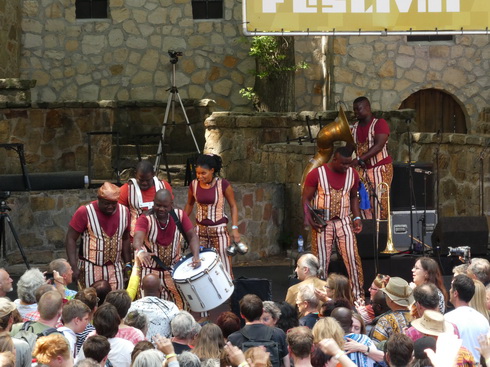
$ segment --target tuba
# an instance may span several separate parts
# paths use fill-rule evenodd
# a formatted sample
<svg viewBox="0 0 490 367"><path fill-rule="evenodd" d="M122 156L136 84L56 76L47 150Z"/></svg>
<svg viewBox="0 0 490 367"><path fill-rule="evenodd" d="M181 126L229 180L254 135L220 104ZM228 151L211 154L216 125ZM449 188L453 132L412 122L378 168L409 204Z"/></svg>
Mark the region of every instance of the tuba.
<svg viewBox="0 0 490 367"><path fill-rule="evenodd" d="M319 167L323 164L328 162L332 155L333 151L333 143L336 141L344 141L354 146L355 144L349 125L342 106L340 106L338 118L333 122L329 123L320 130L317 136L317 144L318 150L314 157L310 159L303 173L301 183L301 189L303 190L306 177L312 170Z"/></svg>

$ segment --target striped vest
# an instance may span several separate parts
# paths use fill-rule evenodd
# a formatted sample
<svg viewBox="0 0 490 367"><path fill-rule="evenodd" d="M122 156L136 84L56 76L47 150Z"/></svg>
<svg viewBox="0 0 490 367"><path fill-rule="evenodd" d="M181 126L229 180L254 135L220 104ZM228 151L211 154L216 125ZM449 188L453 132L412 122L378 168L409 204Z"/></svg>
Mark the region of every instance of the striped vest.
<svg viewBox="0 0 490 367"><path fill-rule="evenodd" d="M360 156L365 153L374 146L375 142L375 127L378 120L375 118L372 122L369 128L368 136L365 142L361 143L357 141L357 130L359 122L355 123L352 129L352 134L357 144L357 156ZM372 157L366 162L369 166L373 167L384 159L389 157L386 143L381 151L376 154L376 155Z"/></svg>
<svg viewBox="0 0 490 367"><path fill-rule="evenodd" d="M350 192L354 184L354 172L353 168L349 168L346 173L343 187L338 190L333 189L329 184L327 174L327 170L326 165L323 165L318 168L319 177L317 190L314 199L314 207L317 209L322 209L327 210L327 214L323 217L329 220L335 217L342 219L350 215Z"/></svg>
<svg viewBox="0 0 490 367"><path fill-rule="evenodd" d="M147 234L145 240L145 244L149 252L155 252L166 266L172 265L180 259L181 253L181 247L180 245L182 236L177 226L176 227L170 244L165 246L157 243L158 234L161 229L160 228L155 215L146 215L149 223ZM175 212L178 218L182 221L183 211L179 209L174 209ZM152 260L151 268L158 268L157 264Z"/></svg>
<svg viewBox="0 0 490 367"><path fill-rule="evenodd" d="M134 231L136 222L139 217L143 212L143 208L148 208L147 211L153 207L153 201L148 202L144 203L143 200L141 190L135 178L129 180L133 183L128 185L128 200L129 208L131 216L131 236L134 236ZM161 189L165 188L164 184L155 176L153 178L154 182L155 192Z"/></svg>
<svg viewBox="0 0 490 367"><path fill-rule="evenodd" d="M192 183L193 194L197 204L196 219L197 223L201 223L205 219L211 220L214 224L220 220L224 217L226 218L224 211L225 198L222 191L222 181L220 178L216 178L216 183L214 187L215 191L215 199L214 203L210 204L202 204L198 202L197 195L197 189L199 184L199 180L193 180Z"/></svg>
<svg viewBox="0 0 490 367"><path fill-rule="evenodd" d="M82 235L83 243L82 241L83 258L96 265L101 266L110 262L114 264L121 261L122 239L124 233L128 225L128 208L118 203L119 217L119 221L117 229L115 233L111 238L104 231L98 220L93 203L86 205L87 210L88 222L87 228Z"/></svg>

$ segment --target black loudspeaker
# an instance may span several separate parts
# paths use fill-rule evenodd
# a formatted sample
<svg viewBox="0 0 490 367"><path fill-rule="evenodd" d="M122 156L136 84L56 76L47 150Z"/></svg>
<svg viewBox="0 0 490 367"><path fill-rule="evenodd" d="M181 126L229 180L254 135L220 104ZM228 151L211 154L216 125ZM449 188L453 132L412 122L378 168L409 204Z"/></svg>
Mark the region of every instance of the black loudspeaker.
<svg viewBox="0 0 490 367"><path fill-rule="evenodd" d="M68 189L80 189L84 188L84 172L74 171L69 171L65 172L37 173L28 174L31 186L31 190L38 191ZM0 176L0 190L5 191L26 191L27 189L25 184L23 175L18 174L18 175L13 174L11 175L4 175Z"/></svg>
<svg viewBox="0 0 490 367"><path fill-rule="evenodd" d="M427 163L415 162L417 163L412 163L410 168L412 172L414 196L414 210L424 210L424 194L426 191L427 203L427 209L434 209L434 193L433 174L427 175L422 172L416 172L420 170L432 173L432 163ZM392 184L390 189L391 205L391 211L403 211L410 210L410 195L409 172L409 167L408 163L394 163L393 166L394 171ZM424 181L424 176L426 180L426 184Z"/></svg>
<svg viewBox="0 0 490 367"><path fill-rule="evenodd" d="M268 279L239 277L241 278L234 279L234 291L231 297L230 304L231 302L231 311L240 317L240 309L239 302L245 295L250 294L254 294L258 296L262 301L272 301L272 282ZM242 326L244 325L244 321L242 319Z"/></svg>
<svg viewBox="0 0 490 367"><path fill-rule="evenodd" d="M471 250L471 255L487 255L489 229L487 220L485 216L476 216L474 217L449 217L439 218L438 222L432 235L432 243L433 247L438 246L441 255L448 255L448 247L470 246Z"/></svg>
<svg viewBox="0 0 490 367"><path fill-rule="evenodd" d="M376 230L376 226L374 224L372 220L368 220L364 219L362 222L362 231L356 235L358 251L361 258L365 259L374 258L375 252L376 242L374 234ZM385 221L379 223L379 244L378 255L385 249L387 240L387 222Z"/></svg>

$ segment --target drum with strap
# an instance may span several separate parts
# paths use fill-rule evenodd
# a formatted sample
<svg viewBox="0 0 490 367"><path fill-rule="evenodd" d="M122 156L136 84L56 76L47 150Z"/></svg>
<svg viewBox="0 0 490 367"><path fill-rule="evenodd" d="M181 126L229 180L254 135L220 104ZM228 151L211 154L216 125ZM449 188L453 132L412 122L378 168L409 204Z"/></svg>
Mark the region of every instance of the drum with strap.
<svg viewBox="0 0 490 367"><path fill-rule="evenodd" d="M230 298L234 290L234 286L230 275L226 272L217 252L213 249L202 249L199 255L202 265L198 268L193 268L192 263L192 254L187 255L175 265L172 275L175 284L194 312L201 312L210 310L216 308Z"/></svg>

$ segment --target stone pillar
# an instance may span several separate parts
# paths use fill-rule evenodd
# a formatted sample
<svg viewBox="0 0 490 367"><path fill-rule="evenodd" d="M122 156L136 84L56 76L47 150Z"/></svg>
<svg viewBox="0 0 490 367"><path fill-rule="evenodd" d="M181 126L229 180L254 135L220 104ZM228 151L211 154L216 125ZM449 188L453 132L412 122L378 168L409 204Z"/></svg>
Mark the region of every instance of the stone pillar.
<svg viewBox="0 0 490 367"><path fill-rule="evenodd" d="M14 105L18 104L23 105L29 104L31 100L31 93L30 89L36 85L36 80L23 80L15 78L8 78L6 79L0 79L0 103L4 102L9 105ZM0 63L1 65L1 58Z"/></svg>

